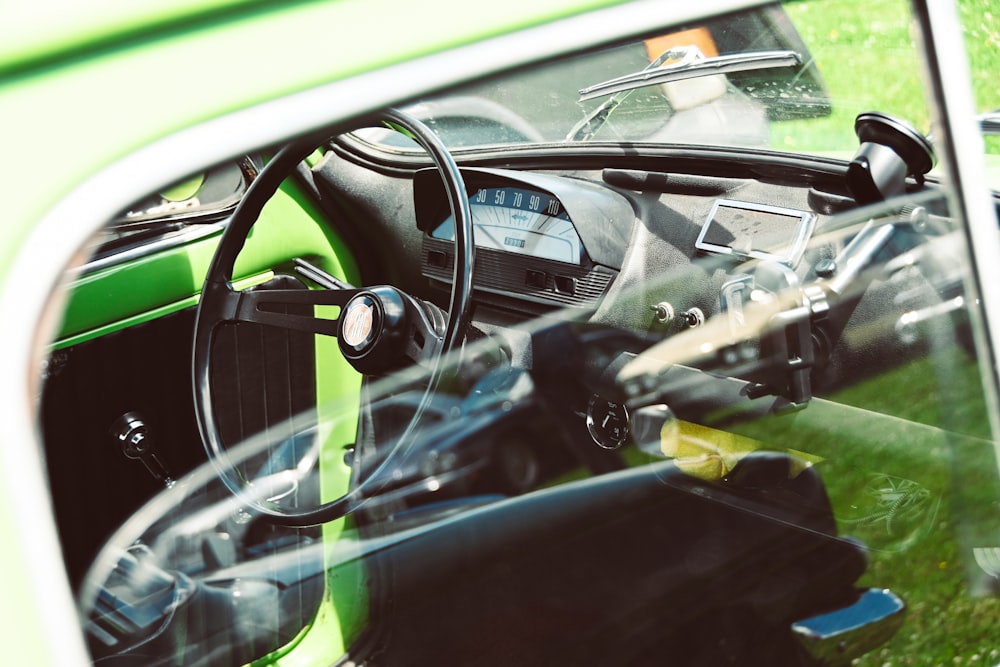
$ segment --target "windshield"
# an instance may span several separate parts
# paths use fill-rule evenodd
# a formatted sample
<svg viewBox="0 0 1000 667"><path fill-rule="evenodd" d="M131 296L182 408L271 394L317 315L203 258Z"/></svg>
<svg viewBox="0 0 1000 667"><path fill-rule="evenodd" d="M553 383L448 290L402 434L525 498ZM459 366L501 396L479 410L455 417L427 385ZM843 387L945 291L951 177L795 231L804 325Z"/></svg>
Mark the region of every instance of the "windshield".
<svg viewBox="0 0 1000 667"><path fill-rule="evenodd" d="M421 101L411 108L440 133L451 148L535 142L616 141L854 151L855 137L830 135L810 128L842 125L825 122L834 112L850 117L868 108L884 108L871 99L836 100L812 49L803 39L797 24L810 28L811 14L801 10L794 23L786 9L778 5L718 18L696 25L546 64L528 71L514 72ZM677 80L641 82L626 91L590 92L601 83L639 73L681 73ZM905 57L894 62L894 77L916 77L919 69L911 47ZM743 62L726 68L711 65L743 56ZM888 19L905 27L908 18L902 11ZM881 33L892 32L891 23L881 26ZM788 56L783 60L773 58L775 53ZM853 59L857 55L852 48L847 55ZM916 119L927 120L923 110Z"/></svg>
<svg viewBox="0 0 1000 667"><path fill-rule="evenodd" d="M914 47L910 9L905 2L882 2L858 12L845 12L835 3L797 2L748 10L646 38L504 74L419 101L407 108L437 131L450 149L475 149L536 143L635 142L765 149L849 158L859 144L852 123L857 115L874 109L908 120L923 133L932 132L918 52ZM1000 108L1000 91L994 85L996 34L975 11L964 12L977 110L982 115ZM640 84L628 91L589 95L587 91L609 81L641 73L685 70L695 61L709 64L742 56L748 63L728 69L708 66L677 80ZM408 148L398 134L368 132L366 138L395 149ZM768 62L764 57L778 52L795 56L790 62ZM1000 151L997 136L986 136L987 152L994 155ZM995 188L1000 179L990 179Z"/></svg>

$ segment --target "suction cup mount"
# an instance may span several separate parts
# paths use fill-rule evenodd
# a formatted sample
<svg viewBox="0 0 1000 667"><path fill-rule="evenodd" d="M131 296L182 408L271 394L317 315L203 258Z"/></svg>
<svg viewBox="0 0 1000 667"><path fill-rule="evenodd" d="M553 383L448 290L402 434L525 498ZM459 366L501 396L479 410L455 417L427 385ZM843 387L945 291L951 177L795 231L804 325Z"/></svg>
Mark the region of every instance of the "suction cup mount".
<svg viewBox="0 0 1000 667"><path fill-rule="evenodd" d="M906 179L909 175L922 184L924 175L934 166L935 160L933 146L927 138L907 122L879 112L865 112L856 117L855 130L861 144L847 170L847 187L856 201L861 204L873 203L904 192Z"/></svg>

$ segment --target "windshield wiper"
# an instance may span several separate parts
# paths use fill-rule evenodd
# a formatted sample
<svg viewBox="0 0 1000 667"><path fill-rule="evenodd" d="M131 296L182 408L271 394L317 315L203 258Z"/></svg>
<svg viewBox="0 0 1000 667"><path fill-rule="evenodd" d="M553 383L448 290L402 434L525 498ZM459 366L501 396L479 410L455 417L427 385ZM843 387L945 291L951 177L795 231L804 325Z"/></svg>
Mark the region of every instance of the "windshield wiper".
<svg viewBox="0 0 1000 667"><path fill-rule="evenodd" d="M615 78L580 90L580 102L611 94L608 99L575 125L565 139L569 141L581 141L590 139L619 105L635 90L643 87L705 76L782 67L797 67L802 65L802 58L796 51L784 50L749 52L710 57L706 58L697 47L689 46L668 49L641 71Z"/></svg>
<svg viewBox="0 0 1000 667"><path fill-rule="evenodd" d="M1000 135L1000 109L983 114L978 117L982 133L985 135Z"/></svg>

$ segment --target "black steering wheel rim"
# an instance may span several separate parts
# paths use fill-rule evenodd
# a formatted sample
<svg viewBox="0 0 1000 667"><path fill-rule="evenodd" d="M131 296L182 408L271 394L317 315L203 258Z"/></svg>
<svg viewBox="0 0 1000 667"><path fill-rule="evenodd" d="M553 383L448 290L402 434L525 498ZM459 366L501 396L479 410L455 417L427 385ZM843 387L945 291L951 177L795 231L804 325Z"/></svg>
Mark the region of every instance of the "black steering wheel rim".
<svg viewBox="0 0 1000 667"><path fill-rule="evenodd" d="M248 495L234 474L229 454L221 439L213 407L211 369L213 335L218 326L227 322L250 321L271 324L264 313L249 320L244 297L247 293L234 290L232 285L235 262L263 208L284 181L315 148L317 142L314 135L289 144L278 152L252 183L226 226L207 272L196 316L192 366L193 388L196 419L206 453L226 487L256 511L283 525L304 526L320 524L348 515L363 504L377 489L379 473L409 441L444 372L443 358L460 348L471 317L472 278L475 258L470 203L459 168L441 140L421 121L396 109L390 109L370 119L369 125L384 124L411 137L427 151L442 178L455 224L455 259L446 325L431 363L426 389L411 421L379 467L340 497L311 509L279 511L258 502ZM344 305L358 290L300 290L302 302L317 305ZM307 323L313 333L337 335L336 320L315 320Z"/></svg>

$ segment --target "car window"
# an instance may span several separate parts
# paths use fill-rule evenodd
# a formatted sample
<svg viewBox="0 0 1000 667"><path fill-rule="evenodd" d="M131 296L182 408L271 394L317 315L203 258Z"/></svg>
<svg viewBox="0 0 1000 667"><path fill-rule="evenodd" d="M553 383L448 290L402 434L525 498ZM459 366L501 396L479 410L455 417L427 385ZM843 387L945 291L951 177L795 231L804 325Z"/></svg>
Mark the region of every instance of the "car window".
<svg viewBox="0 0 1000 667"><path fill-rule="evenodd" d="M221 222L235 208L260 168L260 158L243 157L237 160L191 176L183 181L172 184L159 191L131 204L106 226L90 251L91 266L98 262L102 265L114 260L114 256L131 249L148 244L150 240L170 235L181 235L193 225Z"/></svg>
<svg viewBox="0 0 1000 667"><path fill-rule="evenodd" d="M484 78L386 110L371 125L305 145L294 141L262 165L227 164L145 198L108 223L97 260L128 245L148 254L124 257L121 275L155 281L161 299L56 340L40 405L57 516L78 604L94 660L164 664L650 664L668 657L682 664L970 664L997 660L1000 488L990 402L993 378L961 206L940 167L933 123L942 113L926 93L925 61L907 4L888 1L775 3L648 34ZM221 223L212 241L171 259L187 291L171 292L149 238L198 222ZM83 426L98 433L111 467L73 444ZM96 269L75 287L80 295L105 295L112 283ZM977 113L1000 107L987 79L976 78ZM992 67L993 50L969 45L974 73ZM966 39L993 45L992 13ZM984 8L965 4L969 27ZM149 410L115 409L143 399Z"/></svg>
<svg viewBox="0 0 1000 667"><path fill-rule="evenodd" d="M987 165L989 184L997 190L1000 179L1000 133L996 126L996 113L1000 108L1000 93L992 82L991 72L996 72L998 53L1000 49L1000 21L994 11L984 10L973 3L965 2L959 4L960 16L963 25L965 37L965 47L969 55L975 106L977 113L982 114L985 150L987 155Z"/></svg>

